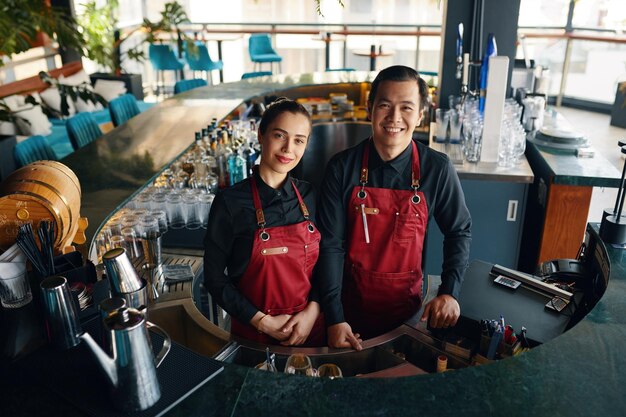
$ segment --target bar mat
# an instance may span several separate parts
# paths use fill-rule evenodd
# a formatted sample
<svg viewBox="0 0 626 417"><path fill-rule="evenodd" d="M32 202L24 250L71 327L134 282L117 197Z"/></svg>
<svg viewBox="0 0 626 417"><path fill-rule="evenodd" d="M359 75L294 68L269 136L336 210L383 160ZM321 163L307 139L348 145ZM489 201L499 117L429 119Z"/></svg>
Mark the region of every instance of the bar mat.
<svg viewBox="0 0 626 417"><path fill-rule="evenodd" d="M172 341L171 350L157 370L157 374L161 388L161 397L157 403L148 409L140 412L125 413L116 409L109 397L109 386L93 357L84 343L66 351L60 351L48 346L28 357L25 361L33 379L61 396L81 410L94 417L124 416L143 417L161 416L223 370L222 364L216 360L199 355L183 346ZM89 324L83 324L83 329L88 331L96 341L99 336L96 320L92 320ZM157 354L162 346L163 339L160 335L150 332L153 349Z"/></svg>

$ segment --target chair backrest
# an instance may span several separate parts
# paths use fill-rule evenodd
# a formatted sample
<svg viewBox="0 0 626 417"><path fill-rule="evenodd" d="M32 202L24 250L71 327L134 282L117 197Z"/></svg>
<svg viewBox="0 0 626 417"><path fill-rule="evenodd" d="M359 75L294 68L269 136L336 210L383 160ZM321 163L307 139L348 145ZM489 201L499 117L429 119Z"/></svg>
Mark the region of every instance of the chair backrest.
<svg viewBox="0 0 626 417"><path fill-rule="evenodd" d="M16 144L13 153L14 160L18 168L39 160L58 160L58 159L52 148L44 136L36 135Z"/></svg>
<svg viewBox="0 0 626 417"><path fill-rule="evenodd" d="M172 48L168 45L158 44L150 44L149 49L149 59L152 65L155 70L176 70L180 69L184 66L178 59Z"/></svg>
<svg viewBox="0 0 626 417"><path fill-rule="evenodd" d="M140 111L134 95L130 94L125 94L114 99L109 102L109 110L112 122L115 127L119 126L140 113Z"/></svg>
<svg viewBox="0 0 626 417"><path fill-rule="evenodd" d="M272 71L259 71L255 72L249 72L242 74L241 80L246 79L263 76L269 76L273 75Z"/></svg>
<svg viewBox="0 0 626 417"><path fill-rule="evenodd" d="M174 94L178 94L196 88L206 86L208 85L207 81L202 79L190 79L188 80L182 80L175 83L174 90Z"/></svg>
<svg viewBox="0 0 626 417"><path fill-rule="evenodd" d="M260 34L252 34L249 39L249 53L251 57L253 57L258 54L276 54L272 46L271 41L269 34L262 33Z"/></svg>
<svg viewBox="0 0 626 417"><path fill-rule="evenodd" d="M75 150L76 150L90 143L101 136L102 132L94 118L90 113L84 112L77 114L69 119L67 121L66 125L70 141Z"/></svg>
<svg viewBox="0 0 626 417"><path fill-rule="evenodd" d="M211 59L206 45L200 42L196 42L196 50L194 54L185 49L185 58L189 66L192 71L203 71L214 62Z"/></svg>

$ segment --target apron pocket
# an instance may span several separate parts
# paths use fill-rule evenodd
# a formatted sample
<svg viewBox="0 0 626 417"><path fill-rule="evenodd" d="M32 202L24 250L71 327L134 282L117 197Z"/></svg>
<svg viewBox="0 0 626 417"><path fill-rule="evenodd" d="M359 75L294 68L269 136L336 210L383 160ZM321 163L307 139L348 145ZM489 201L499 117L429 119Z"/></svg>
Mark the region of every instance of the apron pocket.
<svg viewBox="0 0 626 417"><path fill-rule="evenodd" d="M305 301L305 302L299 305L293 307L283 308L269 308L264 310L264 313L274 316L285 314L293 314L297 313L301 311L307 306L308 302L309 301Z"/></svg>
<svg viewBox="0 0 626 417"><path fill-rule="evenodd" d="M304 249L305 253L305 258L304 267L306 272L308 273L312 272L313 268L318 260L320 247L319 249L320 241L316 240L305 245Z"/></svg>
<svg viewBox="0 0 626 417"><path fill-rule="evenodd" d="M393 241L400 243L414 242L418 235L418 231L423 228L423 218L417 213L400 213L396 215L394 226Z"/></svg>
<svg viewBox="0 0 626 417"><path fill-rule="evenodd" d="M413 312L414 306L419 305L419 295L416 299L411 296L411 288L416 285L419 279L418 273L414 271L395 273L385 273L365 270L354 266L352 268L352 278L354 281L356 294L347 294L356 301L355 307L367 314L372 314L381 315L391 318L399 318L405 319Z"/></svg>

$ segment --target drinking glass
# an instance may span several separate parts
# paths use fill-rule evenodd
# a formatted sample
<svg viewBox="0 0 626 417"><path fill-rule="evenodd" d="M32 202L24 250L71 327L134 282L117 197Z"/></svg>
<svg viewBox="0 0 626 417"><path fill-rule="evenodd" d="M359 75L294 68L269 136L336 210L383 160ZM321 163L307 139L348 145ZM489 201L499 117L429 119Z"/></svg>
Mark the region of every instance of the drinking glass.
<svg viewBox="0 0 626 417"><path fill-rule="evenodd" d="M152 217L153 216L157 219L159 230L161 233L165 233L167 230L167 215L165 210L153 210L151 213Z"/></svg>
<svg viewBox="0 0 626 417"><path fill-rule="evenodd" d="M142 232L141 238L145 238L149 233L156 233L160 232L159 223L156 217L150 214L147 214L141 217L140 221Z"/></svg>
<svg viewBox="0 0 626 417"><path fill-rule="evenodd" d="M137 196L133 199L135 206L136 209L150 209L151 207L151 201L152 197L150 194L146 193L142 193Z"/></svg>
<svg viewBox="0 0 626 417"><path fill-rule="evenodd" d="M462 128L463 117L461 112L453 109L449 111L449 116L450 132L449 139L450 143L461 143L461 126Z"/></svg>
<svg viewBox="0 0 626 417"><path fill-rule="evenodd" d="M186 228L192 230L200 228L202 223L199 217L197 208L198 204L198 196L192 193L186 193L183 197L183 216L185 220Z"/></svg>
<svg viewBox="0 0 626 417"><path fill-rule="evenodd" d="M163 192L158 192L152 195L151 204L151 210L161 210L165 211L166 209L166 202L167 194Z"/></svg>
<svg viewBox="0 0 626 417"><path fill-rule="evenodd" d="M301 354L294 354L289 356L286 362L285 368L284 372L288 374L297 374L309 376L313 376L313 369L311 361L309 357L305 355Z"/></svg>
<svg viewBox="0 0 626 417"><path fill-rule="evenodd" d="M125 239L124 236L120 235L113 235L110 239L110 249L118 248L122 248L126 250L126 252L129 252L129 249Z"/></svg>
<svg viewBox="0 0 626 417"><path fill-rule="evenodd" d="M127 227L122 229L122 235L126 244L126 249L128 254L130 258L138 258L143 257L143 251L142 244L134 228Z"/></svg>
<svg viewBox="0 0 626 417"><path fill-rule="evenodd" d="M469 132L468 139L466 145L466 158L468 162L476 163L480 161L481 152L482 146L482 133L483 127L482 122L475 122L468 125Z"/></svg>
<svg viewBox="0 0 626 417"><path fill-rule="evenodd" d="M318 377L327 377L331 379L342 378L343 376L341 369L337 365L328 363L318 366L317 373Z"/></svg>
<svg viewBox="0 0 626 417"><path fill-rule="evenodd" d="M198 207L197 205L198 217L201 222L202 228L207 229L208 219L209 215L211 206L215 196L214 194L203 194L198 196Z"/></svg>
<svg viewBox="0 0 626 417"><path fill-rule="evenodd" d="M0 304L5 308L10 309L22 307L32 301L32 294L28 279L27 271L25 262L0 262Z"/></svg>
<svg viewBox="0 0 626 417"><path fill-rule="evenodd" d="M435 142L444 143L447 141L447 133L449 122L449 115L448 111L445 111L438 107L435 111L435 116L437 128L437 132L435 138Z"/></svg>
<svg viewBox="0 0 626 417"><path fill-rule="evenodd" d="M179 229L185 227L185 218L183 217L182 196L177 193L169 193L166 199L167 203L166 205L168 220L168 224L170 228L175 229Z"/></svg>

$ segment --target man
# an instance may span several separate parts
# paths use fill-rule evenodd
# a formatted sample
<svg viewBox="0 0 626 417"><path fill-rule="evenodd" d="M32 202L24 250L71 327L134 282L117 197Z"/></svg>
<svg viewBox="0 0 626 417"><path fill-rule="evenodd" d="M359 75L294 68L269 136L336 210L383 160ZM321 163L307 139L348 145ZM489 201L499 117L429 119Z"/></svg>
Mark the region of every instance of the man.
<svg viewBox="0 0 626 417"><path fill-rule="evenodd" d="M373 82L368 101L368 115L372 124L372 136L361 143L336 155L328 164L320 195L318 226L322 233L321 251L316 271L328 333L329 346L361 348L361 339L377 336L396 327L416 313L421 306L422 269L422 252L428 219L434 218L444 235L444 259L441 276L442 282L436 297L425 306L421 321L429 320L433 328L453 327L461 311L457 300L469 256L471 220L457 174L448 157L412 140L413 129L420 124L427 97L427 86L415 70L404 66L392 66L381 71Z"/></svg>

